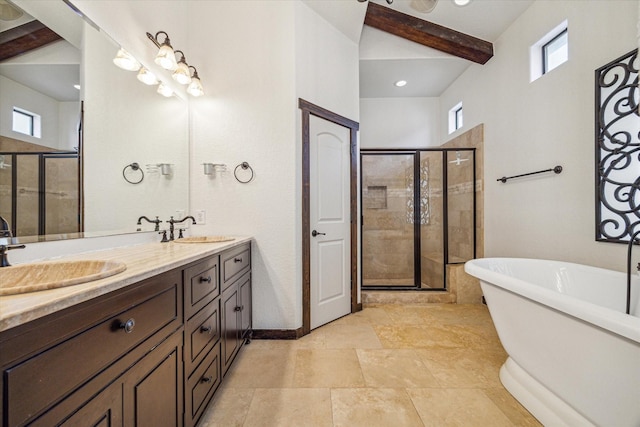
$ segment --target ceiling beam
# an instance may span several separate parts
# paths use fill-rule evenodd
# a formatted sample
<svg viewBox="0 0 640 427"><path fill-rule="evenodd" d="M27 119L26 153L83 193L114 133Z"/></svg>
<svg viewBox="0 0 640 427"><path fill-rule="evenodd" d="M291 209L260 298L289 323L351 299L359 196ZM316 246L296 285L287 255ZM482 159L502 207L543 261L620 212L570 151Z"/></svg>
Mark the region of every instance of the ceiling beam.
<svg viewBox="0 0 640 427"><path fill-rule="evenodd" d="M493 44L477 38L419 18L399 12L387 7L369 1L364 23L369 26L406 39L480 64L485 64L493 55Z"/></svg>
<svg viewBox="0 0 640 427"><path fill-rule="evenodd" d="M8 59L28 52L32 50L61 39L61 37L43 24L36 20L7 30L0 33L0 61Z"/></svg>

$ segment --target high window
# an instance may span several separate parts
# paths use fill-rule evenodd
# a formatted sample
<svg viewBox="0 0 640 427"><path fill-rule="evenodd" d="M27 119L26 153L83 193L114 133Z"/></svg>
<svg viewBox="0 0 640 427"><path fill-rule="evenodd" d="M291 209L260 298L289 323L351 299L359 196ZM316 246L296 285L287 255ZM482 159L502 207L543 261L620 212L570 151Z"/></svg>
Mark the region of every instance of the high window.
<svg viewBox="0 0 640 427"><path fill-rule="evenodd" d="M556 68L568 60L569 54L568 21L564 21L533 45L530 49L530 60L531 82Z"/></svg>
<svg viewBox="0 0 640 427"><path fill-rule="evenodd" d="M460 102L451 109L449 111L449 134L450 134L463 127L463 115L462 102Z"/></svg>
<svg viewBox="0 0 640 427"><path fill-rule="evenodd" d="M12 131L39 138L41 137L41 119L40 115L31 112L17 107L13 107Z"/></svg>

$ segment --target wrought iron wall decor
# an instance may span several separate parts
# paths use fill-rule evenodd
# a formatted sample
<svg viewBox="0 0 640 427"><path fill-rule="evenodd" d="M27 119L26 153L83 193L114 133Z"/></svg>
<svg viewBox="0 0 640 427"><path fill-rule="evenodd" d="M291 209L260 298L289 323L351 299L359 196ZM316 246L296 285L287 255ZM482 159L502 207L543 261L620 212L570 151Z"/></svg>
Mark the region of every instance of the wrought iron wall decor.
<svg viewBox="0 0 640 427"><path fill-rule="evenodd" d="M638 73L639 65L637 48L627 54L596 70L595 75L595 102L596 164L596 240L609 242L628 243L633 230L640 225L640 127Z"/></svg>

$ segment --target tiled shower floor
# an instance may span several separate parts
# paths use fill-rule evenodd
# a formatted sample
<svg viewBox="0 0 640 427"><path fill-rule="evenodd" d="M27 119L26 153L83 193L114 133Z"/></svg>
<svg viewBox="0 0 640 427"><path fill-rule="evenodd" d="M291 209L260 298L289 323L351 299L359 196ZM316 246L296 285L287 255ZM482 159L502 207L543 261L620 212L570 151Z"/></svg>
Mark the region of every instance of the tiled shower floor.
<svg viewBox="0 0 640 427"><path fill-rule="evenodd" d="M201 420L200 427L225 426L368 426L541 426L502 386L498 377L498 371L506 356L498 338L486 307L481 305L430 304L417 306L397 305L368 306L363 311L343 318L315 330L309 335L297 341L254 340L242 350L213 402Z"/></svg>

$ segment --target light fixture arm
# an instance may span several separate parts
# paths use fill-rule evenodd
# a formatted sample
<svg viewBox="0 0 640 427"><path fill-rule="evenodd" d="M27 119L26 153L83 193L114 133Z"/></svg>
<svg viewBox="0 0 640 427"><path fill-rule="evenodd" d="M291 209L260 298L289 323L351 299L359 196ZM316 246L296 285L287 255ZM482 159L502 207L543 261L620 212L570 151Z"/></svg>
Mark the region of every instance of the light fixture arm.
<svg viewBox="0 0 640 427"><path fill-rule="evenodd" d="M170 41L168 34L164 31L158 31L155 35L155 36L148 32L146 32L147 37L159 48L164 44L171 46ZM164 34L165 38L164 42L162 43L158 42L158 37L160 34Z"/></svg>
<svg viewBox="0 0 640 427"><path fill-rule="evenodd" d="M192 78L196 78L199 79L198 73L196 68L193 66L189 65L188 67L189 69L193 69L193 74L191 76Z"/></svg>
<svg viewBox="0 0 640 427"><path fill-rule="evenodd" d="M179 62L185 62L183 63L187 64L185 55L184 54L181 50L174 50L174 53L177 54L179 53L181 56L180 60L177 61Z"/></svg>

